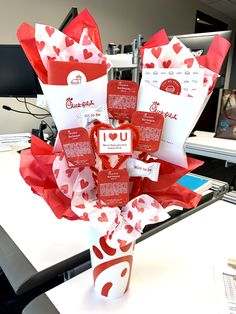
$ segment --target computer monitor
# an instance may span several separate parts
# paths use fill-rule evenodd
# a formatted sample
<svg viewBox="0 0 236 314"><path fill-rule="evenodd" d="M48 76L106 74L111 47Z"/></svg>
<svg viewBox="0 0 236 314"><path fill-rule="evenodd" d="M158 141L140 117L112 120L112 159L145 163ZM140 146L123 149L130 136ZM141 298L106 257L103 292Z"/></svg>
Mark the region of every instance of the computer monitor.
<svg viewBox="0 0 236 314"><path fill-rule="evenodd" d="M194 128L193 131L197 130L211 132L215 132L215 131L219 109L219 99L220 89L229 88L230 79L233 54L233 47L231 46L229 53L224 61L220 72L220 76L217 81L216 85L210 98L206 106ZM204 33L200 33L181 35L173 35L176 37L187 47L193 52L202 51L202 54L206 54L211 43L215 35L219 35L231 42L232 40L232 30L227 30L225 31L210 32ZM173 38L173 36L170 36L169 39Z"/></svg>
<svg viewBox="0 0 236 314"><path fill-rule="evenodd" d="M0 47L0 97L37 97L37 94L43 94L41 89L35 73L20 45L12 44L2 44Z"/></svg>

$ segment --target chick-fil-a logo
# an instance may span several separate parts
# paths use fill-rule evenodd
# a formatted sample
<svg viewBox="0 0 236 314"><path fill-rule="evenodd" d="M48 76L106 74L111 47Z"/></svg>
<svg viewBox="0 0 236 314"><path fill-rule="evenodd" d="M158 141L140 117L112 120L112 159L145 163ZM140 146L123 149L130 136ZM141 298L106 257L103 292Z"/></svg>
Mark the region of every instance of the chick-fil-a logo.
<svg viewBox="0 0 236 314"><path fill-rule="evenodd" d="M93 100L85 101L84 101L80 103L75 103L74 104L73 99L72 97L68 97L66 100L66 104L65 104L67 109L82 108L94 106L94 102Z"/></svg>
<svg viewBox="0 0 236 314"><path fill-rule="evenodd" d="M167 111L167 112L162 111L164 110L159 110L159 107L157 107L161 104L160 103L156 101L154 101L150 107L149 110L151 112L153 112L163 115L164 118L168 118L177 120L177 115L176 113L172 113Z"/></svg>

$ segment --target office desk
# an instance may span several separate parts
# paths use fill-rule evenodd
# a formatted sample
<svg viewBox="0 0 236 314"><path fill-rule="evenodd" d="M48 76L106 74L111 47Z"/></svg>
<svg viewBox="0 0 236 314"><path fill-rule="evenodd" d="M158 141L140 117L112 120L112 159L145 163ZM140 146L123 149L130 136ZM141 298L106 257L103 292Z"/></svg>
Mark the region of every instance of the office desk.
<svg viewBox="0 0 236 314"><path fill-rule="evenodd" d="M224 160L232 163L236 163L236 140L224 139L214 137L214 133L208 132L199 131L195 131L195 136L188 138L185 144L186 152L189 153L209 157Z"/></svg>
<svg viewBox="0 0 236 314"><path fill-rule="evenodd" d="M138 244L135 248L133 266L129 291L121 298L110 301L102 299L96 295L92 287L92 273L91 269L47 292L49 298L61 314L94 313L98 314L107 313L152 313L171 314L175 313L188 314L214 314L218 313L217 297L215 287L213 265L221 259L236 256L236 250L235 246L236 232L235 224L236 218L236 206L223 201L219 201L167 228Z"/></svg>
<svg viewBox="0 0 236 314"><path fill-rule="evenodd" d="M79 253L88 248L88 243L86 225L79 221L69 221L65 219L60 220L55 217L51 210L43 199L33 193L28 185L23 180L19 172L19 167L20 155L15 151L27 144L12 144L13 150L0 153L0 167L1 179L0 183L1 195L0 218L1 234L2 236L0 244L0 264L17 295L26 291L21 289L21 285L31 277L38 273ZM14 244L18 245L19 251L14 256L11 250L11 246L14 250ZM3 238L8 241L5 247ZM8 236L14 243L10 244Z"/></svg>

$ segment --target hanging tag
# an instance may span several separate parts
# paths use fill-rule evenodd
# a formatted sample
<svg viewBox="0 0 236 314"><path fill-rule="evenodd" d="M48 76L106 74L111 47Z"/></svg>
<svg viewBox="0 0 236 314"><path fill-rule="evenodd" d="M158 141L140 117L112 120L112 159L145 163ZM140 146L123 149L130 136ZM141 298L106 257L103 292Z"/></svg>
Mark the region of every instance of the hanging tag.
<svg viewBox="0 0 236 314"><path fill-rule="evenodd" d="M98 154L103 155L117 154L120 155L132 155L133 151L133 142L132 133L131 129L101 129L99 130L98 131Z"/></svg>
<svg viewBox="0 0 236 314"><path fill-rule="evenodd" d="M92 151L87 131L83 128L73 128L71 129L67 129L59 131L59 136L62 147L69 167L73 168L80 167L91 166L95 165L95 159L93 151Z"/></svg>
<svg viewBox="0 0 236 314"><path fill-rule="evenodd" d="M111 170L106 170L98 172L98 197L102 205L105 205L110 207L121 206L126 205L129 200L129 179L128 172L124 169L113 169Z"/></svg>
<svg viewBox="0 0 236 314"><path fill-rule="evenodd" d="M136 82L121 80L112 80L108 82L107 93L107 104L109 113L113 119L124 120L131 120L132 113L136 111L137 104L138 86Z"/></svg>
<svg viewBox="0 0 236 314"><path fill-rule="evenodd" d="M136 148L135 149L136 151L149 152L147 153L157 152L159 148L161 137L164 120L163 116L161 114L145 112L138 111L132 114L132 124L138 128L140 132L140 140Z"/></svg>

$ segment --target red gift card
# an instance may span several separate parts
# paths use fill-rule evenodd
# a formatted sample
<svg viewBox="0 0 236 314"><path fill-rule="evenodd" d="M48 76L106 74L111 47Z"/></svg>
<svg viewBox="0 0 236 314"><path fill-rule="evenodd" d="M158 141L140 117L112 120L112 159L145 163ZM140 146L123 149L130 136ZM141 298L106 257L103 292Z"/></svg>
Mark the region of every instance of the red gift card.
<svg viewBox="0 0 236 314"><path fill-rule="evenodd" d="M120 155L131 155L133 152L133 140L132 133L131 129L101 129L99 130L98 131L98 154L101 155L119 154Z"/></svg>
<svg viewBox="0 0 236 314"><path fill-rule="evenodd" d="M146 152L150 153L158 151L160 143L163 125L164 121L164 117L160 114L156 113L144 112L140 112L138 111L132 114L132 124L138 128L140 132L140 140L135 150L138 151Z"/></svg>
<svg viewBox="0 0 236 314"><path fill-rule="evenodd" d="M127 170L123 169L111 170L106 170L98 172L98 197L102 205L110 206L110 207L126 205L129 200L129 178Z"/></svg>
<svg viewBox="0 0 236 314"><path fill-rule="evenodd" d="M137 104L138 84L136 82L121 80L111 80L108 82L107 95L107 101L108 111L110 115L111 115L113 119L124 120L131 120L132 113L136 111Z"/></svg>
<svg viewBox="0 0 236 314"><path fill-rule="evenodd" d="M73 168L78 167L92 166L95 165L95 159L94 154L91 148L88 133L85 128L76 128L61 130L59 134L60 141L69 167Z"/></svg>
<svg viewBox="0 0 236 314"><path fill-rule="evenodd" d="M96 79L107 74L107 69L106 64L99 64L81 63L73 61L69 62L61 61L48 61L48 84L55 85L79 85L86 82Z"/></svg>

